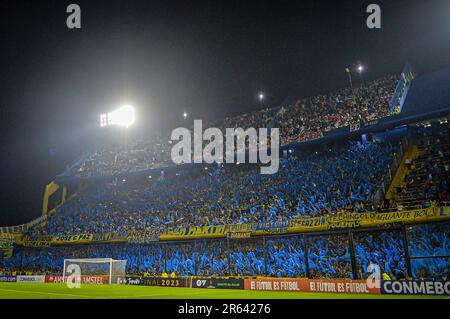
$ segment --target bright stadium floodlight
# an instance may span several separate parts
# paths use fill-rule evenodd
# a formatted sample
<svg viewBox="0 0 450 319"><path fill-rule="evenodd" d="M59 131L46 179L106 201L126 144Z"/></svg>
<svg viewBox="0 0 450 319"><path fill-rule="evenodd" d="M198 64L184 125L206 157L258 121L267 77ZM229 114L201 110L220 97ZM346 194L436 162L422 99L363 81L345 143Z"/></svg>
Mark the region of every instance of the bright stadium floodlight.
<svg viewBox="0 0 450 319"><path fill-rule="evenodd" d="M114 111L100 115L100 126L102 127L112 125L116 125L128 128L130 126L135 122L135 112L133 106L129 105L125 105Z"/></svg>
<svg viewBox="0 0 450 319"><path fill-rule="evenodd" d="M264 95L261 91L258 95L259 102L260 106L261 109L262 107L262 102L265 96Z"/></svg>
<svg viewBox="0 0 450 319"><path fill-rule="evenodd" d="M360 63L358 63L357 68L357 70L361 79L362 85L364 85L364 81L363 74L364 68L362 64Z"/></svg>

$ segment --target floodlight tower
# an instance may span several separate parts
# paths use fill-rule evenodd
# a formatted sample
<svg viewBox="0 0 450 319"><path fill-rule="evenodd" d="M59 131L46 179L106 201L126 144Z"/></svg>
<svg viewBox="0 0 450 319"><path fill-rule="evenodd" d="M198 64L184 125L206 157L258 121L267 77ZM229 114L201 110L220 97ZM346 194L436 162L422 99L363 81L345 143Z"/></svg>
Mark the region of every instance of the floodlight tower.
<svg viewBox="0 0 450 319"><path fill-rule="evenodd" d="M264 95L261 91L258 96L258 97L260 104L260 108L262 108L262 102L264 98Z"/></svg>
<svg viewBox="0 0 450 319"><path fill-rule="evenodd" d="M357 66L357 72L359 73L362 83L363 85L364 83L363 75L364 67L362 65L362 64L359 63Z"/></svg>
<svg viewBox="0 0 450 319"><path fill-rule="evenodd" d="M135 111L133 106L127 104L113 111L106 113L100 115L100 127L115 126L121 127L127 130L119 130L116 132L119 136L119 143L126 146L128 144L129 132L128 128L135 123Z"/></svg>
<svg viewBox="0 0 450 319"><path fill-rule="evenodd" d="M127 128L131 126L135 121L135 111L133 106L129 105L124 105L118 109L108 113L100 114L100 126L103 127L113 125L115 125Z"/></svg>
<svg viewBox="0 0 450 319"><path fill-rule="evenodd" d="M348 73L349 78L350 88L353 89L352 82L351 72L349 68L345 68L346 73Z"/></svg>

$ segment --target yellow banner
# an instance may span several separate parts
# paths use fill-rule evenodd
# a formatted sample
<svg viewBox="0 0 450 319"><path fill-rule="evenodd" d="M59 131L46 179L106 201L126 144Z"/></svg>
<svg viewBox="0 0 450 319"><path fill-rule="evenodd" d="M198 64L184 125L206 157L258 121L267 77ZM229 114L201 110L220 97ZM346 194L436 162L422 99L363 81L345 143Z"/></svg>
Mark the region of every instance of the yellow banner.
<svg viewBox="0 0 450 319"><path fill-rule="evenodd" d="M13 247L14 242L12 240L4 238L0 238L0 249L9 249Z"/></svg>
<svg viewBox="0 0 450 319"><path fill-rule="evenodd" d="M235 239L246 239L251 237L251 232L229 232L228 234L228 238Z"/></svg>
<svg viewBox="0 0 450 319"><path fill-rule="evenodd" d="M15 235L11 233L0 233L0 239L6 240L10 240L14 241L15 237Z"/></svg>
<svg viewBox="0 0 450 319"><path fill-rule="evenodd" d="M95 234L93 240L93 241L98 242L127 242L127 238L121 234L117 233L104 233L102 234Z"/></svg>
<svg viewBox="0 0 450 319"><path fill-rule="evenodd" d="M170 230L167 233L160 235L160 241L165 239L170 240L182 238L194 238L217 237L225 237L228 231L228 225L223 225L221 226L199 226L178 228Z"/></svg>
<svg viewBox="0 0 450 319"><path fill-rule="evenodd" d="M15 240L15 236L13 234L9 234L5 233L7 234L0 234L0 258L11 258L11 257L13 253L13 248Z"/></svg>
<svg viewBox="0 0 450 319"><path fill-rule="evenodd" d="M327 219L324 217L314 217L312 218L302 218L291 220L289 224L288 232L300 232L315 231L319 231L327 229Z"/></svg>
<svg viewBox="0 0 450 319"><path fill-rule="evenodd" d="M448 215L445 215L445 209L438 207L430 207L430 208L382 213L339 213L333 216L320 217L316 218L298 219L290 221L289 232L303 232L329 230L344 228L362 228L383 226L387 226L390 224L404 224L428 222L448 219Z"/></svg>
<svg viewBox="0 0 450 319"><path fill-rule="evenodd" d="M52 243L51 241L42 241L39 240L35 241L24 241L22 244L23 246L28 247L49 247L53 244Z"/></svg>
<svg viewBox="0 0 450 319"><path fill-rule="evenodd" d="M247 236L264 235L283 232L296 233L322 231L337 229L381 227L392 226L398 224L404 224L421 223L442 220L450 220L450 207L430 207L430 208L382 213L339 213L333 216L328 216L308 218L301 218L288 221L269 223L258 223L231 225L192 227L183 227L170 230L163 234L159 235L159 240L170 240L200 238L219 238L234 235L227 235L230 233L247 233L251 235L235 235L238 236ZM149 238L137 237L122 238L119 234L109 233L111 234L83 234L67 236L47 236L35 240L25 237L17 243L27 246L36 247L48 246L52 244L67 244L99 242L120 242L124 241L145 243L158 240L158 236L152 235L144 236Z"/></svg>
<svg viewBox="0 0 450 319"><path fill-rule="evenodd" d="M103 242L107 243L120 242L127 242L127 238L124 237L116 233L105 233L103 234L82 234L62 236L43 236L36 239L31 238L28 236L23 236L18 243L24 246L31 247L48 247L52 245L63 244L79 244L86 243Z"/></svg>
<svg viewBox="0 0 450 319"><path fill-rule="evenodd" d="M92 234L80 234L78 235L61 236L54 238L56 239L52 242L55 244L72 243L89 242L93 241L94 235Z"/></svg>
<svg viewBox="0 0 450 319"><path fill-rule="evenodd" d="M247 224L240 224L228 225L228 231L231 232L255 232L257 229L257 223L251 223Z"/></svg>
<svg viewBox="0 0 450 319"><path fill-rule="evenodd" d="M450 206L445 206L447 207L443 207L441 208L443 211L442 215L445 216L450 216Z"/></svg>

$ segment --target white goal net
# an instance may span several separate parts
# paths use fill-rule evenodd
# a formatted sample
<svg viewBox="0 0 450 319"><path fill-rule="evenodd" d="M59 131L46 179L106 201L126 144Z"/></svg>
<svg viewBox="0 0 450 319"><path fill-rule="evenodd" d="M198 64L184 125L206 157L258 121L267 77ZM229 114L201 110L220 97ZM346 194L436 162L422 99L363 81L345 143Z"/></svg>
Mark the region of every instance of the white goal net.
<svg viewBox="0 0 450 319"><path fill-rule="evenodd" d="M63 283L70 279L71 280L78 275L81 279L81 283L116 284L120 283L125 276L126 260L115 260L111 258L89 258L87 259L64 259L63 279Z"/></svg>

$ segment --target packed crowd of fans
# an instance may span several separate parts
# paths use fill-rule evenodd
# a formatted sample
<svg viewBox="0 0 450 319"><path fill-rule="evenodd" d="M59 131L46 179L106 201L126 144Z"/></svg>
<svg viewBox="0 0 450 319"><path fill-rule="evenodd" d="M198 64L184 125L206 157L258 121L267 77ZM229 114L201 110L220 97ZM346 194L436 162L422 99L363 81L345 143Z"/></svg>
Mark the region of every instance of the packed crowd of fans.
<svg viewBox="0 0 450 319"><path fill-rule="evenodd" d="M370 195L374 193L396 149L395 142L350 142L345 146L288 157L282 160L280 171L273 175L261 175L255 168L243 165L202 170L191 175L160 178L139 183L118 181L89 188L65 204L43 224L33 228L28 235L33 239L44 235L63 235L118 232L124 235L135 234L145 237L168 228L192 225L218 225L232 223L280 221L293 218L329 215L340 211L349 212L373 211ZM14 269L18 272L58 274L62 272L63 260L69 258L110 258L127 260L127 273L154 276L169 273L181 276L260 276L310 278L367 278L370 274L369 264L378 264L384 279L427 278L441 279L448 278L450 249L449 223L409 226L406 241L402 229L354 232L352 236L345 234L281 236L240 240L202 240L191 242L136 244L114 244L67 246L57 246L50 248L35 248L15 247L12 258L0 260L0 271ZM445 169L447 137L434 135L419 143L420 155L415 163L426 170L425 177L431 172L433 182L444 176L444 171L435 171L435 161ZM411 172L420 170L411 168Z"/></svg>
<svg viewBox="0 0 450 319"><path fill-rule="evenodd" d="M114 146L104 146L88 154L79 165L74 168L74 175L82 177L99 176L109 176L121 173L128 173L166 166L170 157L170 151L169 137L162 134L160 134L152 138L147 139L137 138L131 141L124 143L119 143Z"/></svg>
<svg viewBox="0 0 450 319"><path fill-rule="evenodd" d="M300 218L327 216L342 212L352 213L377 211L373 198L398 149L397 142L346 142L329 148L288 155L281 159L279 171L272 175L263 175L255 165L226 165L211 166L167 176L149 176L144 180L110 178L107 182L93 183L60 207L42 223L30 228L26 235L34 241L49 236L114 233L134 243L81 245L66 245L43 248L14 247L12 258L0 258L0 273L62 274L64 258L111 258L127 261L127 274L156 276L169 272L178 276L262 276L300 278L367 278L371 273L369 265L378 264L384 279L427 278L448 278L450 267L450 251L449 222L410 226L406 232L398 228L345 233L271 236L261 238L152 243L139 241L180 227L277 222ZM285 144L319 138L331 130L355 124L373 122L388 115L388 104L397 80L397 76L387 76L362 86L300 100L289 106L262 110L208 123L207 127L229 128L280 127L281 143ZM424 134L418 141L419 156L406 164L406 175L388 207L397 209L422 208L449 202L450 133L446 127L437 134ZM114 175L125 172L135 172L169 165L171 144L168 136L159 135L149 139L134 140L115 147L105 147L88 154L71 173L76 176Z"/></svg>
<svg viewBox="0 0 450 319"><path fill-rule="evenodd" d="M115 183L101 184L89 189L66 203L44 223L31 229L28 235L32 238L49 235L68 235L88 233L94 234L114 232L127 236L131 234L147 235L174 227L216 225L280 221L303 217L313 217L334 214L338 212L360 212L373 210L372 196L376 191L379 180L383 178L396 150L396 144L373 142L350 142L348 146L305 154L301 157L292 156L281 160L279 172L272 175L260 174L258 168L235 165L205 170L194 176L176 176L148 181L143 184L119 181Z"/></svg>
<svg viewBox="0 0 450 319"><path fill-rule="evenodd" d="M215 240L211 240L207 241L196 242L196 251L199 252L197 260L197 274L200 276L207 276L218 277L223 275L229 273L230 261L230 257L228 253L228 249L226 241L222 240L219 241Z"/></svg>
<svg viewBox="0 0 450 319"><path fill-rule="evenodd" d="M230 273L233 275L251 276L254 275L263 275L265 272L264 247L260 241L256 240L246 240L245 242L241 242L237 241L233 242L230 248L230 253L229 251L231 265L230 266Z"/></svg>
<svg viewBox="0 0 450 319"><path fill-rule="evenodd" d="M158 276L164 273L173 273L179 276L264 276L298 278L367 278L370 273L369 264L379 265L383 279L404 279L409 277L405 246L405 235L401 229L384 230L357 232L353 234L353 248L357 269L353 270L351 259L351 244L349 234L333 235L296 235L249 239L229 240L200 240L192 242L164 243L156 243L144 245L130 244L109 244L62 246L57 246L50 248L36 248L16 247L12 258L0 260L0 271L7 272L42 274L62 274L64 259L77 258L113 258L117 260L127 260L126 269L127 274ZM450 223L443 223L412 226L408 228L407 239L413 278L448 278L449 273L450 243L449 233Z"/></svg>
<svg viewBox="0 0 450 319"><path fill-rule="evenodd" d="M388 116L388 107L389 101L399 77L390 75L371 82L367 85L352 89L347 88L324 95L320 95L297 101L293 106L284 108L279 111L276 118L277 124L281 131L281 144L285 145L293 142L304 141L322 137L324 133L339 128L348 126L352 124L367 123Z"/></svg>
<svg viewBox="0 0 450 319"><path fill-rule="evenodd" d="M284 237L274 238L267 240L266 250L268 255L267 270L268 275L272 277L287 277L291 278L300 277L306 277L306 266L305 243L304 236L293 236L291 237Z"/></svg>
<svg viewBox="0 0 450 319"><path fill-rule="evenodd" d="M414 277L421 278L430 278L439 279L443 277L449 278L450 272L450 223L438 223L436 224L427 224L408 228L409 248L409 253L411 257L411 266Z"/></svg>
<svg viewBox="0 0 450 319"><path fill-rule="evenodd" d="M342 89L328 94L311 97L299 100L290 105L280 107L268 108L223 119L210 121L203 124L203 128L216 127L225 133L225 128L263 128L278 127L280 131L280 139L281 145L314 139L333 129L344 127L354 124L371 122L389 115L389 101L399 77L395 75L389 75L359 87ZM124 143L119 143L115 146L105 146L91 152L77 165L71 170L70 175L85 177L101 175L107 176L125 172L131 172L172 165L170 157L172 142L169 134L160 133L148 139L140 138Z"/></svg>
<svg viewBox="0 0 450 319"><path fill-rule="evenodd" d="M409 160L406 164L406 176L396 188L393 198L394 205L401 209L409 209L429 207L433 204L441 205L450 202L450 128L446 125L440 125L437 130L431 134L426 129L422 131L422 136L418 138L417 144L419 153L416 159Z"/></svg>
<svg viewBox="0 0 450 319"><path fill-rule="evenodd" d="M402 236L400 231L388 230L368 234L364 232L358 233L354 236L355 251L357 266L360 273L361 277L366 278L371 272L368 267L371 264L379 265L381 273L390 274L389 279L403 279L407 278L407 268L405 254L405 248Z"/></svg>
<svg viewBox="0 0 450 319"><path fill-rule="evenodd" d="M309 246L308 258L309 260L309 270L311 278L349 278L354 279L353 274L351 271L351 265L349 249L349 241L348 236L338 235L331 235L329 236L311 237L312 242Z"/></svg>

